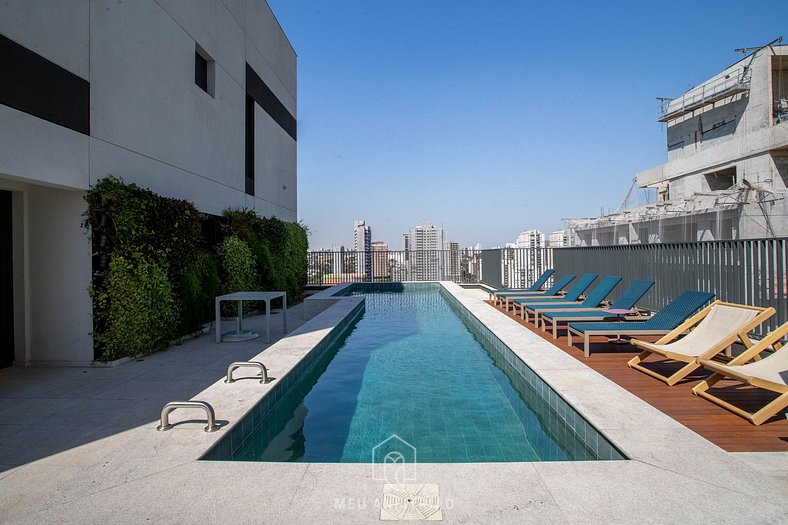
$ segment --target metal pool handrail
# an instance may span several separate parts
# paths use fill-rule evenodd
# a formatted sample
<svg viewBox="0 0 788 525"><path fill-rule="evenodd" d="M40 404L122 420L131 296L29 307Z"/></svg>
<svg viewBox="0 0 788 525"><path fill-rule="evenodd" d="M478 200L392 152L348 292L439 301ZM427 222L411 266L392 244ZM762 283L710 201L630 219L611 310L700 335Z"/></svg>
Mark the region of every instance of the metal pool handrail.
<svg viewBox="0 0 788 525"><path fill-rule="evenodd" d="M180 408L197 408L202 409L206 412L207 418L207 425L204 429L205 432L213 432L219 429L220 425L216 424L215 419L215 411L209 403L201 401L174 401L165 404L161 412L160 419L160 424L157 428L158 431L163 431L170 430L173 426L169 421L169 414L174 410Z"/></svg>
<svg viewBox="0 0 788 525"><path fill-rule="evenodd" d="M259 383L263 384L268 382L268 373L267 369L263 363L255 361L249 361L245 362L234 362L229 365L227 369L227 375L224 383L232 383L236 380L232 376L233 371L238 368L245 367L252 367L260 369L260 374L262 378Z"/></svg>

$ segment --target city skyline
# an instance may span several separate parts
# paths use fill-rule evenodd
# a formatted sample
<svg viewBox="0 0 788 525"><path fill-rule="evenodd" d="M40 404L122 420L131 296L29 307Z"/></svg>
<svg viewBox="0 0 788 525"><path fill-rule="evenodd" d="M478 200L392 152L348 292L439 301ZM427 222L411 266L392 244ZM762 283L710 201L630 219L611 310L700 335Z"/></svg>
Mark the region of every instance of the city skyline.
<svg viewBox="0 0 788 525"><path fill-rule="evenodd" d="M471 248L480 249L510 247L528 247L532 245L538 247L550 246L554 247L566 245L565 230L560 228L547 232L542 231L537 228L526 228L519 233L514 240L490 246L486 246L479 242L465 244L449 240L445 233L445 229L442 225L435 227L441 230L442 243L449 243L458 245L460 249ZM321 246L310 245L310 249L316 251L338 251L342 249L346 251L373 251L375 244L385 245L385 249L395 251L407 248L402 244L388 240L376 238L372 232L372 225L363 220L353 220L353 228L352 239L349 243L333 241ZM521 239L534 232L541 236L539 241L529 241L530 245L526 246ZM429 221L422 221L416 224L416 228L425 225L435 226ZM411 227L406 230L405 236L415 228ZM358 248L363 242L364 248ZM434 247L430 249L444 249Z"/></svg>

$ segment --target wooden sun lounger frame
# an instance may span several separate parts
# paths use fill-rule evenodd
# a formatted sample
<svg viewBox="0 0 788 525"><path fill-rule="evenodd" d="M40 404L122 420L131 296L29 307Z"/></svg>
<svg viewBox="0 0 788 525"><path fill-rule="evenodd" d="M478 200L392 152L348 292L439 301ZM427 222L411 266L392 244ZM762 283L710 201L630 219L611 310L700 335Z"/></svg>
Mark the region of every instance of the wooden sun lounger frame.
<svg viewBox="0 0 788 525"><path fill-rule="evenodd" d="M716 362L708 360L700 360L700 364L714 373L701 382L692 389L693 393L710 401L749 421L756 426L760 425L788 406L788 386L738 372L721 366ZM754 413L748 412L736 406L713 395L708 389L725 377L733 378L754 387L763 389L780 394L779 396ZM784 352L788 349L784 349L780 339L788 333L788 323L785 323L767 335L740 355L729 362L728 366L744 365L751 360L760 360L760 353L771 346L775 352Z"/></svg>
<svg viewBox="0 0 788 525"><path fill-rule="evenodd" d="M519 303L513 302L513 314L516 316L519 309L520 318L525 321L529 322L528 308L526 308L525 303ZM538 300L538 303L543 305L564 298L563 296L551 296L534 300L534 305ZM562 301L558 301L554 307L549 307L550 311L558 310L561 305L574 304L580 304L583 299L579 299L576 301L570 302ZM549 309L545 308L545 312ZM535 319L533 323L537 323Z"/></svg>
<svg viewBox="0 0 788 525"><path fill-rule="evenodd" d="M777 312L773 307L759 307L715 300L697 313L654 343L632 339L630 343L643 351L628 361L627 366L633 368L672 386L700 367L699 359L710 359L727 349L738 340L747 348L754 346L747 334ZM668 344L695 327L706 318L715 305L732 307L758 311L758 314L738 331L729 335L721 341L708 349L699 356L690 356L665 350L654 346ZM668 377L644 366L640 363L653 354L686 364Z"/></svg>
<svg viewBox="0 0 788 525"><path fill-rule="evenodd" d="M518 307L518 304L513 301L516 299L532 299L540 301L550 301L558 299L563 299L566 293L564 290L560 290L556 295L544 296L538 294L545 292L540 292L536 294L526 295L506 295L502 297L499 296L499 300L494 303L498 305L503 302L503 308L508 311L511 301L515 314Z"/></svg>
<svg viewBox="0 0 788 525"><path fill-rule="evenodd" d="M622 328L616 331L606 330L592 330L583 332L584 350L584 357L590 357L590 337L596 335L618 335L637 336L664 335L669 333L673 330L644 330L640 329L626 330L626 322L621 322ZM572 334L581 335L581 332L575 330L567 325L567 344L572 347Z"/></svg>
<svg viewBox="0 0 788 525"><path fill-rule="evenodd" d="M598 316L583 316L583 312L596 312L605 311L608 307L600 308L583 308L561 309L557 308L548 310L542 310L550 313L557 312L577 312L578 316L566 317L550 318L551 322L552 332L553 339L558 339L559 322L568 324L570 322L597 321L603 321L606 319ZM547 333L547 319L543 316L540 317L542 331ZM647 317L634 317L628 316L624 318L630 320L647 320ZM615 315L610 314L609 318L615 318Z"/></svg>
<svg viewBox="0 0 788 525"><path fill-rule="evenodd" d="M609 307L561 308L561 305L549 306L542 304L539 309L525 308L524 321L531 322L538 328L542 324L542 331L546 331L544 324L544 318L541 316L542 312L576 312L580 313L585 312L600 311L604 311ZM580 320L584 321L588 320L592 321L601 319L598 317L589 317L583 318L579 315L577 319L572 318L572 322ZM580 304L584 300L579 300L574 303L562 303L563 305ZM557 339L557 333L555 329L553 332L554 339ZM533 319L529 321L529 312L533 314ZM617 317L610 313L610 318Z"/></svg>

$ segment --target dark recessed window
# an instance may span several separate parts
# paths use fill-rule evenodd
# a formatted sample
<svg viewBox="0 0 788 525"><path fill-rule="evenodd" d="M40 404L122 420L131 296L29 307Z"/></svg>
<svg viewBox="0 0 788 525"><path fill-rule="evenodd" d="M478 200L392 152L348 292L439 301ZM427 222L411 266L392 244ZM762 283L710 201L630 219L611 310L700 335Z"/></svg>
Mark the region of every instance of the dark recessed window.
<svg viewBox="0 0 788 525"><path fill-rule="evenodd" d="M199 53L195 52L195 81L196 85L202 89L207 92L208 90L208 61L203 57Z"/></svg>
<svg viewBox="0 0 788 525"><path fill-rule="evenodd" d="M195 67L194 78L195 84L208 94L214 97L214 62L206 52L197 45L195 49Z"/></svg>

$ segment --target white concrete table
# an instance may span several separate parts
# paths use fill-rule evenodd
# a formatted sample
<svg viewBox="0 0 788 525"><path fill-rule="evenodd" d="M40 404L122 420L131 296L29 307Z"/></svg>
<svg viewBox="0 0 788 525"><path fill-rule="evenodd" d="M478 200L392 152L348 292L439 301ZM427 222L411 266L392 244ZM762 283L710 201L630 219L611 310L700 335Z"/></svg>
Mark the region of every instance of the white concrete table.
<svg viewBox="0 0 788 525"><path fill-rule="evenodd" d="M267 343L271 343L270 320L271 309L270 304L271 300L280 297L283 299L283 333L287 333L287 303L286 292L275 291L271 292L237 292L215 297L215 304L216 326L216 344L223 341L232 342L247 341L259 337L259 334L251 331L244 331L242 325L243 314L242 307L243 301L264 301L266 305L266 319ZM238 301L238 314L236 322L236 328L234 332L221 333L221 310L220 305L222 301Z"/></svg>

